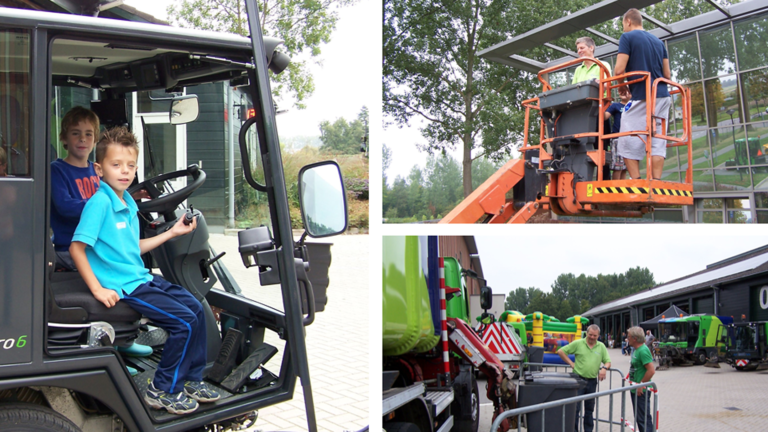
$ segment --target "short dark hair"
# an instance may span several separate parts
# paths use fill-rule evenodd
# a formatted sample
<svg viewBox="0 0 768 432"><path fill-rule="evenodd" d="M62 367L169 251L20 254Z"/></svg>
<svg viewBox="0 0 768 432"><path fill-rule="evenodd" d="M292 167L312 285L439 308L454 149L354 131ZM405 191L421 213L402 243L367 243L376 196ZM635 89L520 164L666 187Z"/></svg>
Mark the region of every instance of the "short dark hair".
<svg viewBox="0 0 768 432"><path fill-rule="evenodd" d="M139 145L136 136L127 128L123 126L119 126L110 129L104 132L101 137L96 146L96 162L101 164L104 158L105 158L108 146L114 144L118 144L133 149L136 153L138 159L139 152Z"/></svg>
<svg viewBox="0 0 768 432"><path fill-rule="evenodd" d="M631 8L623 15L623 20L628 20L635 26L642 26L642 16L639 10L635 8Z"/></svg>
<svg viewBox="0 0 768 432"><path fill-rule="evenodd" d="M69 129L81 122L88 122L92 124L94 128L94 140L98 142L98 138L100 129L100 122L98 116L92 111L81 106L75 106L66 113L62 120L61 129L59 136L60 139L63 143L64 148L67 149L66 136Z"/></svg>

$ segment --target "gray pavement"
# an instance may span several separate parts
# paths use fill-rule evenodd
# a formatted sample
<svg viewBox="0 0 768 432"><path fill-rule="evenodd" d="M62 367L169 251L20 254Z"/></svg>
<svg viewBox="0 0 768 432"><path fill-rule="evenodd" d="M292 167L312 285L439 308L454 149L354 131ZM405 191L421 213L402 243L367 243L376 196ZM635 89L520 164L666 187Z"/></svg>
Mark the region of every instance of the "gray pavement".
<svg viewBox="0 0 768 432"><path fill-rule="evenodd" d="M306 329L306 339L312 388L319 431L331 431L358 430L369 423L369 326L368 253L369 237L365 235L344 235L325 239L333 243L328 292L328 303L324 311L317 313L315 322ZM237 237L211 233L210 243L217 253L228 252L222 259L247 297L283 311L281 292L278 285L260 287L256 268L245 269L238 253ZM279 431L308 431L301 384L298 380L293 400L259 410L259 416L255 426L248 430ZM277 347L281 351L264 366L276 374L279 370L285 343L275 335L268 331L265 341Z"/></svg>
<svg viewBox="0 0 768 432"><path fill-rule="evenodd" d="M657 371L653 380L658 386L659 420L659 431L675 432L690 431L700 432L711 431L747 431L752 432L768 430L768 392L765 387L768 380L768 371L739 372L725 363L720 363L721 369L707 368L701 366L673 367L665 371ZM481 418L479 432L489 432L491 424L492 407L488 400L481 396ZM612 367L621 370L624 376L629 370L629 356L622 356L619 349L611 349ZM609 419L611 402L602 397L596 410L599 418ZM600 390L621 387L620 375L614 372L611 376L611 383L607 380L600 383ZM621 417L621 396L615 395L613 403L613 420L618 422ZM596 423L595 431L621 431L617 424L612 427L606 423ZM629 421L633 422L632 405L628 395L626 401L626 416ZM485 382L479 382L478 386L483 389Z"/></svg>

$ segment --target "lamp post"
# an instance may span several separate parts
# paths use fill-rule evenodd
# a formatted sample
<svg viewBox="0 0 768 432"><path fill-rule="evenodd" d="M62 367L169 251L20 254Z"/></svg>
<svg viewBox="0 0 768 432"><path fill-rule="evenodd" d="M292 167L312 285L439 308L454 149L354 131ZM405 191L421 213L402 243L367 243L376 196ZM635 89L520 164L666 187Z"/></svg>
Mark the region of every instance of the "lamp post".
<svg viewBox="0 0 768 432"><path fill-rule="evenodd" d="M735 134L735 128L734 124L733 115L736 111L735 107L726 111L726 114L730 116L732 124L732 136L735 154L734 159L736 163L737 167L736 168L740 175L740 180L743 180L743 175L739 167L737 166L741 165L741 160L740 155L738 149L736 145Z"/></svg>

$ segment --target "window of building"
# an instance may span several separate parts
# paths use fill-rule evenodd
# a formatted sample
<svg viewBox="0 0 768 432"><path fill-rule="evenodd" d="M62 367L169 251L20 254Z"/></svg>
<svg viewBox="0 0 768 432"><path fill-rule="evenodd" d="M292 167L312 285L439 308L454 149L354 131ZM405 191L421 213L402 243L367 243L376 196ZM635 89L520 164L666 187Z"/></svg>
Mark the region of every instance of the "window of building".
<svg viewBox="0 0 768 432"><path fill-rule="evenodd" d="M727 220L728 223L751 223L752 221L751 207L749 198L727 198L725 200Z"/></svg>
<svg viewBox="0 0 768 432"><path fill-rule="evenodd" d="M741 79L743 103L745 104L747 113L746 117L748 122L763 122L768 121L768 68L765 68L741 74Z"/></svg>
<svg viewBox="0 0 768 432"><path fill-rule="evenodd" d="M668 42L668 54L672 76L672 80L681 83L699 80L701 79L701 71L699 59L699 51L697 38L695 32L694 34L677 39Z"/></svg>
<svg viewBox="0 0 768 432"><path fill-rule="evenodd" d="M747 165L746 154L746 149L744 146L746 136L744 127L740 126L733 127L723 127L709 130L709 136L714 155L714 166L726 170L731 167Z"/></svg>
<svg viewBox="0 0 768 432"><path fill-rule="evenodd" d="M710 192L714 190L713 170L709 169L707 170L695 170L692 172L693 176L693 180L694 192Z"/></svg>
<svg viewBox="0 0 768 432"><path fill-rule="evenodd" d="M705 85L707 116L707 123L709 127L716 127L728 124L736 124L743 123L744 115L741 105L739 95L736 75L730 75L705 81Z"/></svg>
<svg viewBox="0 0 768 432"><path fill-rule="evenodd" d="M755 198L755 205L758 223L768 223L768 193L764 192L757 192L754 194Z"/></svg>
<svg viewBox="0 0 768 432"><path fill-rule="evenodd" d="M696 221L699 223L723 223L723 199L701 199L699 200L695 200L696 214Z"/></svg>
<svg viewBox="0 0 768 432"><path fill-rule="evenodd" d="M733 73L736 71L735 66L735 60L733 40L730 24L700 32L699 35L701 50L701 58L704 78L714 77Z"/></svg>
<svg viewBox="0 0 768 432"><path fill-rule="evenodd" d="M747 70L768 65L768 48L766 48L765 35L768 34L768 15L762 15L757 17L753 17L740 21L734 23L734 27L737 52L738 52L739 66L740 70Z"/></svg>

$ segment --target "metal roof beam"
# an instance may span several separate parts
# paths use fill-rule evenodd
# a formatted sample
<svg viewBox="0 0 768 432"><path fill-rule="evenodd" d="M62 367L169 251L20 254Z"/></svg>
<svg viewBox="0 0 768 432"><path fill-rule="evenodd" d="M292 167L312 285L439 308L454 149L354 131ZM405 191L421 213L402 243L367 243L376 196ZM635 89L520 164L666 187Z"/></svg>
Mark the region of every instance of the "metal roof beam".
<svg viewBox="0 0 768 432"><path fill-rule="evenodd" d="M599 3L574 12L543 26L537 28L481 51L479 55L484 58L495 57L509 57L543 45L545 43L550 42L582 30L586 27L594 26L622 15L630 8L643 8L660 2L662 0L605 0Z"/></svg>
<svg viewBox="0 0 768 432"><path fill-rule="evenodd" d="M585 30L590 33L603 39L610 43L614 44L618 46L619 42L618 40L611 37L590 27L586 27Z"/></svg>
<svg viewBox="0 0 768 432"><path fill-rule="evenodd" d="M544 43L544 47L545 46L553 50L555 50L570 56L577 58L579 57L577 53L573 52L550 43Z"/></svg>
<svg viewBox="0 0 768 432"><path fill-rule="evenodd" d="M670 34L674 34L674 33L670 27L666 24L648 15L644 12L640 10L640 13L643 17L646 20L652 23L665 31Z"/></svg>
<svg viewBox="0 0 768 432"><path fill-rule="evenodd" d="M732 16L731 15L728 11L728 10L722 7L713 0L704 0L706 1L723 14L730 18Z"/></svg>

